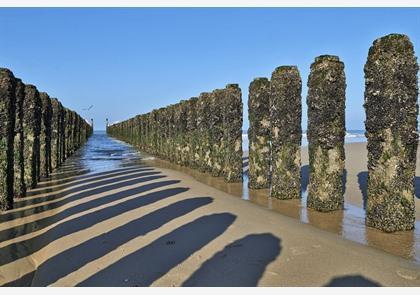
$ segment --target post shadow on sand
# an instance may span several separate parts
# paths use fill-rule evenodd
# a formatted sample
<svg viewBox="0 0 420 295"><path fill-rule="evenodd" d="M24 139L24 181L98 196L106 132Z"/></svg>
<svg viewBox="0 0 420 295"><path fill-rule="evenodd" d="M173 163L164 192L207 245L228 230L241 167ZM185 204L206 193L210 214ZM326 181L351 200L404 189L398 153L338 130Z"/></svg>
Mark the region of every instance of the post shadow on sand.
<svg viewBox="0 0 420 295"><path fill-rule="evenodd" d="M104 204L108 201L114 200L114 194L111 193L99 198L71 206L61 211L55 210L54 214L29 222L20 224L0 231L0 240L5 240L17 237L24 234L39 230L57 221L72 215ZM116 189L122 189L126 186L134 185L158 179L164 178L164 175L153 175L130 180L125 182L83 192L53 203L43 205L28 209L21 212L14 212L16 218L22 217L19 214L23 214L26 216L43 212L58 208L74 201L110 191Z"/></svg>
<svg viewBox="0 0 420 295"><path fill-rule="evenodd" d="M111 183L104 186L96 187L92 187L88 190L83 190L83 188L78 188L73 189L73 195L64 199L60 199L55 202L52 202L48 204L38 206L7 213L0 215L1 222L12 220L40 213L49 210L56 209L70 202L108 191L117 189L143 182L151 180L165 177L166 176L157 175L161 172L146 172L142 173L137 173L130 176L124 177L125 181L117 183L114 183L113 179L107 180L106 183ZM55 195L49 195L48 197L55 199L61 198L67 195L59 193ZM3 234L3 231L0 231L0 241ZM9 231L10 229L6 230Z"/></svg>
<svg viewBox="0 0 420 295"><path fill-rule="evenodd" d="M52 174L57 172L55 172L51 173L48 177L45 177L41 178L41 182L37 184L36 188L45 188L51 185L52 184L62 184L69 180L70 179L77 179L84 176L88 174L92 171L91 170L87 168L83 168L79 170L74 172L68 173L60 173L54 174Z"/></svg>
<svg viewBox="0 0 420 295"><path fill-rule="evenodd" d="M154 230L175 219L191 212L198 208L205 206L213 202L213 198L209 197L197 197L195 198L185 199L156 210L146 215L131 221L110 231L90 239L80 244L62 252L44 262L37 269L34 278L32 282L32 286L46 286L51 284L63 277L78 270L83 266L105 255L131 240L144 235Z"/></svg>
<svg viewBox="0 0 420 295"><path fill-rule="evenodd" d="M49 229L40 235L35 237L0 248L0 265L3 265L28 255L39 250L55 240L65 236L89 227L95 224L120 214L129 210L150 204L171 196L177 191L182 192L187 188L178 188L173 190L163 190L134 198L84 215L59 224ZM101 198L97 200L93 200L86 210L109 203L114 201L146 192L153 189L175 184L181 182L178 180L171 180L152 183L120 192ZM56 218L54 222L61 220L61 215ZM26 228L22 228L23 232L27 232ZM33 227L37 226L35 221L35 225L30 225ZM30 244L30 249L26 246Z"/></svg>
<svg viewBox="0 0 420 295"><path fill-rule="evenodd" d="M309 165L305 165L301 167L301 191L302 193L306 193L308 189L309 181ZM343 178L342 176L343 190L343 194L344 194L346 190L347 178L347 173L348 175L347 169L344 169Z"/></svg>
<svg viewBox="0 0 420 295"><path fill-rule="evenodd" d="M182 286L201 286L205 287L218 286L234 286L238 287L253 286L257 286L259 281L263 274L268 264L275 260L281 252L281 240L270 233L264 233L262 234L254 234L248 235L231 243L208 260L183 283Z"/></svg>
<svg viewBox="0 0 420 295"><path fill-rule="evenodd" d="M78 172L87 168L83 167L80 163L78 164L73 164L69 163L68 165L60 166L55 170L52 173L52 175L60 175L70 173Z"/></svg>
<svg viewBox="0 0 420 295"><path fill-rule="evenodd" d="M363 197L363 208L366 209L367 197L367 191L368 177L368 173L367 171L363 171L357 174L359 187ZM416 176L415 175L414 183L415 197L420 200L420 177Z"/></svg>
<svg viewBox="0 0 420 295"><path fill-rule="evenodd" d="M64 169L63 167L59 167L59 168L52 171L47 179L50 180L58 180L64 178L66 178L77 177L90 172L91 171L93 171L91 169L86 167L82 167L71 169Z"/></svg>
<svg viewBox="0 0 420 295"><path fill-rule="evenodd" d="M158 279L163 276L174 267L181 263L197 251L225 232L228 227L235 221L236 216L229 213L219 213L204 216L196 219L193 221L183 225L169 233L157 239L150 244L124 257L78 284L78 286L148 286Z"/></svg>
<svg viewBox="0 0 420 295"><path fill-rule="evenodd" d="M134 168L133 166L132 168L112 170L108 171L85 175L72 180L64 179L60 181L54 182L49 183L49 182L44 183L44 189L38 189L41 188L38 184L37 186L37 190L27 192L26 197L34 196L47 193L72 187L79 185L101 180L112 177L122 176L122 175L130 173L139 172L149 171L153 170L152 168L140 167ZM18 203L25 199L16 199L15 202Z"/></svg>
<svg viewBox="0 0 420 295"><path fill-rule="evenodd" d="M62 197L72 193L74 193L91 189L110 184L117 182L126 180L131 179L137 176L141 176L152 175L160 173L156 171L150 171L148 170L144 171L144 169L138 169L140 170L133 173L129 172L120 176L115 178L111 177L109 178L105 177L101 180L97 182L92 183L88 183L79 187L72 187L69 189L58 193L45 196L36 197L28 199L23 199L15 203L14 209L21 208L26 206L38 204L40 203L57 199L58 197Z"/></svg>
<svg viewBox="0 0 420 295"><path fill-rule="evenodd" d="M94 182L98 181L99 184L109 179L108 183L114 178L122 176L127 176L131 173L149 172L154 169L148 168L139 168L125 171L111 173L111 170L107 173L100 176L96 176L84 177L72 182L61 185L55 185L53 184L49 187L44 189L33 191L28 192L25 198L15 199L14 209L23 208L29 204L27 203L36 204L44 201L44 199L51 199L54 195L54 199L79 191L87 189L91 189L97 187ZM50 193L50 195L37 197L35 196ZM80 187L74 187L78 185L84 185ZM0 216L0 223L2 220L0 214ZM25 210L26 209L21 210L15 212L17 212ZM29 199L26 197L33 197Z"/></svg>
<svg viewBox="0 0 420 295"><path fill-rule="evenodd" d="M329 283L324 286L326 287L378 287L382 286L378 283L363 276L359 275L350 275L348 276L336 277L332 279Z"/></svg>

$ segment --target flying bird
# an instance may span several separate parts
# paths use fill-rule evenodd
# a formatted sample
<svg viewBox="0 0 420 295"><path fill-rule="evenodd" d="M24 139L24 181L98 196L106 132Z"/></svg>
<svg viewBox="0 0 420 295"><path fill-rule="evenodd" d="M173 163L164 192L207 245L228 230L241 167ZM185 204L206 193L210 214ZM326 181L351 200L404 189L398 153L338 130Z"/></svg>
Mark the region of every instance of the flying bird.
<svg viewBox="0 0 420 295"><path fill-rule="evenodd" d="M92 104L91 106L90 106L87 108L81 109L83 110L87 110L87 111L91 109L93 106Z"/></svg>

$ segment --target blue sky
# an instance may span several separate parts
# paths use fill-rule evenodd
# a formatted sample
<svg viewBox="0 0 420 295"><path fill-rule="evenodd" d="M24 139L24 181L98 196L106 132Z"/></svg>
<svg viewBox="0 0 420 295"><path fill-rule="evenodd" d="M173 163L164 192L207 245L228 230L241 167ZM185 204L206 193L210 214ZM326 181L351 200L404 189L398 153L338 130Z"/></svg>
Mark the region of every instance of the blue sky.
<svg viewBox="0 0 420 295"><path fill-rule="evenodd" d="M0 66L10 68L16 76L61 100L65 106L75 110L85 117L94 119L96 129L104 129L105 118L109 117L110 121L123 120L142 113L218 88L222 88L229 83L238 83L242 89L244 108L244 128L248 128L247 113L248 85L256 77L270 77L275 67L282 65L298 65L303 81L303 128L306 129L306 85L310 65L316 56L323 54L337 54L345 64L347 83L346 119L347 129L364 129L363 91L364 85L363 67L367 57L368 50L374 39L393 32L408 34L414 44L417 55L420 51L420 9L345 8L341 9L309 8L171 8L64 8L58 9L47 8L17 9L1 8L0 13ZM88 113L82 109L95 105Z"/></svg>

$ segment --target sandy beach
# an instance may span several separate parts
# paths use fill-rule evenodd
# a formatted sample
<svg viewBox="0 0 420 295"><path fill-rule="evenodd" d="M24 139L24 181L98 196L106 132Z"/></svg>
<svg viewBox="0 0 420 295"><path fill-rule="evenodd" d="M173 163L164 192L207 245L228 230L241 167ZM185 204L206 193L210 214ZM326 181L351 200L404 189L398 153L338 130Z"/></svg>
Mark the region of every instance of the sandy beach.
<svg viewBox="0 0 420 295"><path fill-rule="evenodd" d="M96 159L95 170L90 163L98 134L94 134L85 148L76 154L48 180L44 181L24 199L17 201L16 209L0 214L0 285L43 286L291 286L420 286L420 225L418 220L415 231L386 234L364 226L363 197L366 180L366 156L365 143L346 144L346 204L344 212L320 213L305 208L305 183L307 186L307 150L302 148L302 201L281 201L269 199L267 190L252 191L247 189L246 184L226 184L220 179L141 154L142 158L131 148L105 136L111 147ZM121 157L109 157L117 147L122 151ZM416 216L419 221L419 198L417 193ZM244 172L248 168L244 156Z"/></svg>

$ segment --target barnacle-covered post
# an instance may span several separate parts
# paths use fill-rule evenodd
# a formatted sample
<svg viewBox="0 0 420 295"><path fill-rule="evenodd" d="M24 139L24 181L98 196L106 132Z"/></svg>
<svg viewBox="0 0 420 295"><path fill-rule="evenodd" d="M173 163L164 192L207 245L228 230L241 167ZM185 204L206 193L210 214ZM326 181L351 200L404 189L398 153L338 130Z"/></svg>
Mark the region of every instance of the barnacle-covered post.
<svg viewBox="0 0 420 295"><path fill-rule="evenodd" d="M51 100L46 92L41 92L40 96L42 107L41 125L40 144L40 176L44 177L48 177L49 175L51 164L50 165L51 159L51 127L52 109Z"/></svg>
<svg viewBox="0 0 420 295"><path fill-rule="evenodd" d="M71 142L69 137L70 135L71 113L69 109L65 108L64 110L65 122L64 128L65 140L65 158L67 159L70 155L71 154L70 147L70 142Z"/></svg>
<svg viewBox="0 0 420 295"><path fill-rule="evenodd" d="M145 113L147 114L144 114L144 118L145 134L145 139L144 150L147 152L149 152L149 146L151 130L150 127L149 113Z"/></svg>
<svg viewBox="0 0 420 295"><path fill-rule="evenodd" d="M150 153L154 155L156 155L156 119L155 121L156 114L156 110L154 110L149 113L149 115L150 133Z"/></svg>
<svg viewBox="0 0 420 295"><path fill-rule="evenodd" d="M51 165L52 169L50 172L55 169L59 167L60 163L60 151L59 149L60 145L60 141L61 139L59 134L60 118L60 106L59 102L56 98L52 98L51 101L52 108L51 129Z"/></svg>
<svg viewBox="0 0 420 295"><path fill-rule="evenodd" d="M243 107L241 95L241 90L237 84L228 84L225 89L224 112L223 120L224 130L225 149L224 176L225 182L242 182L242 158L243 154L242 149L242 139Z"/></svg>
<svg viewBox="0 0 420 295"><path fill-rule="evenodd" d="M136 141L136 127L135 129L136 123L136 117L132 117L129 121L129 141L128 141L131 145L135 145ZM157 149L159 145L157 143Z"/></svg>
<svg viewBox="0 0 420 295"><path fill-rule="evenodd" d="M25 171L24 143L23 120L24 112L23 105L25 94L25 87L20 79L16 79L16 86L15 97L16 99L15 106L16 104L15 123L14 154L14 196L17 198L24 197L26 196Z"/></svg>
<svg viewBox="0 0 420 295"><path fill-rule="evenodd" d="M59 106L60 106L59 109L60 114L59 121L59 130L60 142L59 140L60 145L59 147L60 151L59 156L60 156L59 161L60 165L65 161L66 157L66 145L65 130L66 122L65 113L65 109L60 101Z"/></svg>
<svg viewBox="0 0 420 295"><path fill-rule="evenodd" d="M271 159L270 136L270 81L266 78L256 78L251 83L249 87L248 112L249 118L248 141L249 139L249 178L248 187L253 189L270 188L270 163Z"/></svg>
<svg viewBox="0 0 420 295"><path fill-rule="evenodd" d="M196 170L197 166L196 162L197 144L197 139L198 135L197 128L197 97L193 97L188 100L187 123L186 127L187 131L187 147L188 161L187 166Z"/></svg>
<svg viewBox="0 0 420 295"><path fill-rule="evenodd" d="M127 120L126 121L126 134L125 141L131 144L132 142L132 118L131 118ZM156 145L155 146L156 148Z"/></svg>
<svg viewBox="0 0 420 295"><path fill-rule="evenodd" d="M142 145L142 149L143 151L147 151L148 135L148 128L147 114L143 114L142 116L142 120L143 132L142 131L143 136Z"/></svg>
<svg viewBox="0 0 420 295"><path fill-rule="evenodd" d="M74 139L75 142L78 147L79 147L83 144L81 136L82 130L83 127L84 129L83 120L80 116L81 115L76 114L76 120L75 124L76 132Z"/></svg>
<svg viewBox="0 0 420 295"><path fill-rule="evenodd" d="M143 121L143 115L139 115L137 125L138 123L137 129L138 135L137 144L139 149L142 150L143 150L143 143L144 139L143 132L144 134Z"/></svg>
<svg viewBox="0 0 420 295"><path fill-rule="evenodd" d="M211 93L210 100L210 105L209 135L211 146L211 175L217 177L223 175L223 170L225 159L223 151L224 147L224 143L223 139L224 133L223 118L224 110L223 106L225 94L225 89L216 89Z"/></svg>
<svg viewBox="0 0 420 295"><path fill-rule="evenodd" d="M180 151L179 164L183 166L186 166L188 161L187 156L186 146L186 142L187 136L186 137L187 125L187 121L188 103L186 100L182 100L179 104L180 111L179 130L180 131L179 138L179 149Z"/></svg>
<svg viewBox="0 0 420 295"><path fill-rule="evenodd" d="M165 144L166 142L165 149L165 158L170 161L173 161L173 152L174 154L173 145L173 127L174 123L173 122L174 118L173 105L168 105L165 110L165 114L166 118L164 122L165 136Z"/></svg>
<svg viewBox="0 0 420 295"><path fill-rule="evenodd" d="M13 150L14 146L15 118L16 98L15 90L16 92L16 82L13 73L9 70L4 68L0 68L0 147L0 210L7 210L13 208L14 175L14 154Z"/></svg>
<svg viewBox="0 0 420 295"><path fill-rule="evenodd" d="M81 145L79 137L81 127L80 116L76 113L74 113L73 119L74 117L73 130L73 141L75 149L78 149Z"/></svg>
<svg viewBox="0 0 420 295"><path fill-rule="evenodd" d="M308 83L308 94L307 98L308 112L308 131L307 131L309 147L309 178L307 206L319 211L330 211L344 208L344 192L343 181L345 161L344 145L345 131L345 90L346 86L344 70L344 65L337 56L324 55L317 57L311 67Z"/></svg>
<svg viewBox="0 0 420 295"><path fill-rule="evenodd" d="M25 182L28 187L33 188L37 185L40 169L40 143L41 121L41 101L38 90L32 85L25 85L24 114L24 135L25 141L24 145L25 161Z"/></svg>
<svg viewBox="0 0 420 295"><path fill-rule="evenodd" d="M135 145L135 139L136 141L135 134L135 128L136 118L134 117L130 119L130 139L129 143L132 145ZM158 145L157 146L158 148Z"/></svg>
<svg viewBox="0 0 420 295"><path fill-rule="evenodd" d="M162 108L161 113L162 119L161 117L160 126L162 135L162 140L161 155L163 159L167 159L169 158L168 149L168 143L169 137L168 139L169 134L168 125L168 108L166 107L164 108Z"/></svg>
<svg viewBox="0 0 420 295"><path fill-rule="evenodd" d="M142 131L143 133L142 120L142 115L138 115L137 118L137 145L138 149L142 150L142 142L143 138Z"/></svg>
<svg viewBox="0 0 420 295"><path fill-rule="evenodd" d="M374 41L369 51L368 58L364 68L365 76L365 103L366 119L365 124L368 154L368 178L366 216L366 224L387 232L414 229L415 219L414 183L416 165L416 155L418 143L417 123L418 109L418 65L415 55L413 45L406 35L390 34Z"/></svg>
<svg viewBox="0 0 420 295"><path fill-rule="evenodd" d="M211 171L211 165L210 150L211 150L209 134L209 130L210 102L210 93L204 92L199 95L199 98L197 104L197 121L198 139L197 137L198 145L198 151L196 159L198 164L199 171L203 172L207 172Z"/></svg>
<svg viewBox="0 0 420 295"><path fill-rule="evenodd" d="M270 102L271 106L271 124L272 152L272 181L271 196L280 199L296 199L301 197L301 146L302 130L301 126L302 110L301 96L302 84L299 72L296 66L280 66L272 73Z"/></svg>
<svg viewBox="0 0 420 295"><path fill-rule="evenodd" d="M178 103L174 105L174 159L173 163L180 164L181 160L181 137L182 129L181 125L182 119L181 120L182 114L182 110L181 103Z"/></svg>
<svg viewBox="0 0 420 295"><path fill-rule="evenodd" d="M73 148L74 148L73 143L73 138L72 134L73 130L73 112L69 109L67 109L66 112L66 123L67 121L66 128L66 133L67 145L66 152L67 158L71 156L72 155L74 151Z"/></svg>

